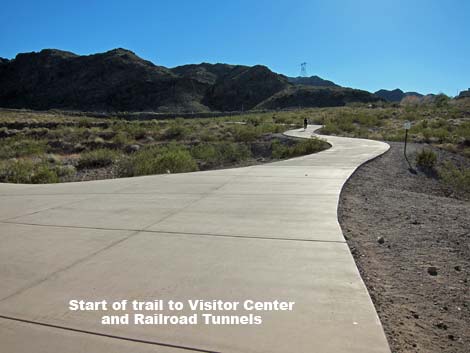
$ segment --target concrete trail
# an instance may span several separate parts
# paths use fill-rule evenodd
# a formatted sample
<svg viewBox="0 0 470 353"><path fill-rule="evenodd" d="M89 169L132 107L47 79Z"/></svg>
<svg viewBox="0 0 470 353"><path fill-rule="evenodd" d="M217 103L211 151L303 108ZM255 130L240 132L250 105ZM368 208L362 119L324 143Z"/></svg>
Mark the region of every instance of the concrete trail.
<svg viewBox="0 0 470 353"><path fill-rule="evenodd" d="M215 171L48 185L24 185L0 184L0 351L12 353L25 352L47 353L114 352L172 352L195 351L248 353L253 352L390 353L380 322L348 248L337 220L337 204L343 184L359 165L385 152L390 147L382 142L326 136L333 148L320 153L264 165ZM263 311L250 313L262 316L262 325L151 325L105 326L100 324L101 312L68 311L68 302L73 299L96 300L177 300L185 302L190 299L237 301L294 301L293 311ZM309 137L318 126L312 126L305 130L288 131L289 136ZM217 313L223 315L244 315L250 312L239 310Z"/></svg>

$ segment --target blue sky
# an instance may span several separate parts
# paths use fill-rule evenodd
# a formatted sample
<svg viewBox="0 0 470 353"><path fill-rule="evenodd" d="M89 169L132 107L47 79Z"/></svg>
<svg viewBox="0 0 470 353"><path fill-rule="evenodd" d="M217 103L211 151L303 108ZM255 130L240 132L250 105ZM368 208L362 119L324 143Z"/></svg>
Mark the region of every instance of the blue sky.
<svg viewBox="0 0 470 353"><path fill-rule="evenodd" d="M391 89L399 87L407 91L412 90L424 93L445 93L453 96L460 90L470 88L470 1L466 0L375 0L291 0L265 1L253 0L227 1L221 0L125 1L57 0L29 1L3 1L0 16L0 57L12 58L19 52L39 51L44 48L57 48L81 54L89 54L122 47L132 50L138 55L157 64L171 67L187 63L220 62L251 65L263 64L277 72L296 77L300 72L300 63L306 61L309 75L315 74L343 85L373 91L382 88Z"/></svg>

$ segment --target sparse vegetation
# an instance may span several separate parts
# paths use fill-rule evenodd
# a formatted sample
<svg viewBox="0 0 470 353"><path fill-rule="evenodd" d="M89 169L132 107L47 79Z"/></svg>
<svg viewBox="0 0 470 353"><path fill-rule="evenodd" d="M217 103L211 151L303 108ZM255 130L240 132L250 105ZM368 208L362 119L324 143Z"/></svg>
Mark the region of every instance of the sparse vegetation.
<svg viewBox="0 0 470 353"><path fill-rule="evenodd" d="M18 177L9 176L8 180L24 180L19 182L32 182L31 174L42 174L28 163L52 170L60 181L77 180L86 180L90 178L141 175L159 173L201 170L254 163L258 160L266 161L292 157L316 152L328 147L320 140L287 142L276 134L289 129L299 127L305 117L311 123L324 124L323 133L327 134L393 141L404 141L403 122L407 120L413 123L408 137L410 142L423 143L450 151L466 158L470 158L470 102L463 100L455 100L440 96L432 102L415 101L411 105L405 101L401 104L380 103L375 105L353 104L344 107L308 109L257 113L209 118L128 121L115 118L96 118L36 112L0 110L0 158L3 170L12 167ZM437 161L434 167L437 175L445 184L443 173L437 173L443 162ZM431 157L422 155L418 164L429 165ZM20 166L12 163L16 159L26 164ZM465 168L457 168L465 174ZM4 172L1 180L6 181ZM35 180L45 180L38 176ZM88 173L93 169L99 172Z"/></svg>
<svg viewBox="0 0 470 353"><path fill-rule="evenodd" d="M186 172L249 164L297 155L303 153L311 153L317 150L301 147L303 143L281 138L276 134L297 126L308 112L293 112L261 113L213 118L128 121L115 118L91 118L80 114L76 116L54 112L45 113L15 110L0 110L0 181L18 183L49 183L54 182L143 175ZM286 146L286 151L282 156L272 155L272 142L279 147Z"/></svg>

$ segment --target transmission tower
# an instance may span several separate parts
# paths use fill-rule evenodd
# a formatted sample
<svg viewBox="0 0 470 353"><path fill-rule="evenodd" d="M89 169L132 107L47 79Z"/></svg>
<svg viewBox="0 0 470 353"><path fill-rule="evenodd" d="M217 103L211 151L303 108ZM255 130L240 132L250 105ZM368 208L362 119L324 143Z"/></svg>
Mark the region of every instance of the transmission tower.
<svg viewBox="0 0 470 353"><path fill-rule="evenodd" d="M301 68L300 75L302 77L307 77L307 64L308 63L304 62L300 64Z"/></svg>

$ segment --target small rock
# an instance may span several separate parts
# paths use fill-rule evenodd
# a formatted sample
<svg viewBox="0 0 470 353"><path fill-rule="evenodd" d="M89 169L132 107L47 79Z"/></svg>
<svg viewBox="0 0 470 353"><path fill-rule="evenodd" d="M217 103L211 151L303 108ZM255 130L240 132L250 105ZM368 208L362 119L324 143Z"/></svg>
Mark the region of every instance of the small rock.
<svg viewBox="0 0 470 353"><path fill-rule="evenodd" d="M462 270L461 266L458 265L454 267L455 271L460 272Z"/></svg>
<svg viewBox="0 0 470 353"><path fill-rule="evenodd" d="M451 334L449 334L448 337L448 339L453 341L454 339L455 341L455 336Z"/></svg>
<svg viewBox="0 0 470 353"><path fill-rule="evenodd" d="M441 321L437 323L436 326L436 327L440 329L447 330L448 326L443 322Z"/></svg>
<svg viewBox="0 0 470 353"><path fill-rule="evenodd" d="M438 273L437 268L438 267L432 266L431 266L427 268L427 271L429 275L433 276L437 276Z"/></svg>
<svg viewBox="0 0 470 353"><path fill-rule="evenodd" d="M125 147L126 152L131 153L136 152L140 150L140 146L136 144L132 144L134 145L129 145Z"/></svg>
<svg viewBox="0 0 470 353"><path fill-rule="evenodd" d="M383 244L385 241L385 239L381 236L377 238L377 242L380 244Z"/></svg>

